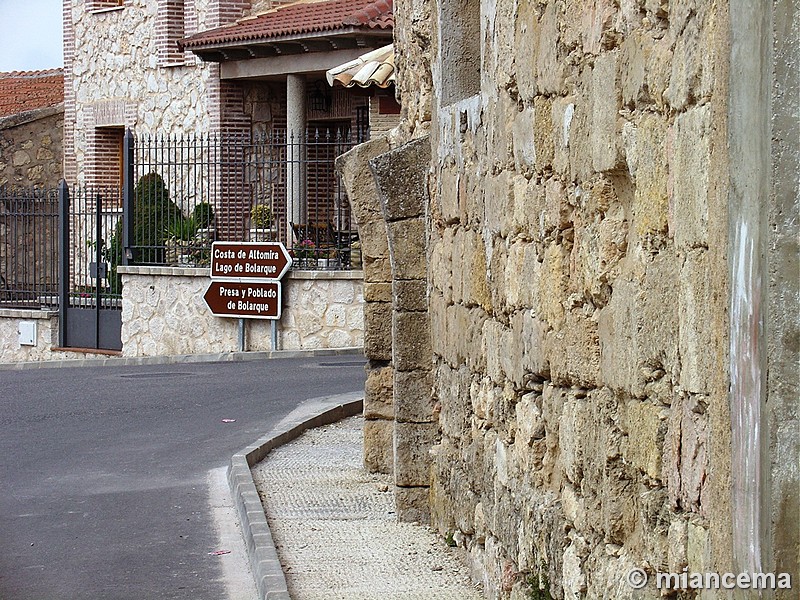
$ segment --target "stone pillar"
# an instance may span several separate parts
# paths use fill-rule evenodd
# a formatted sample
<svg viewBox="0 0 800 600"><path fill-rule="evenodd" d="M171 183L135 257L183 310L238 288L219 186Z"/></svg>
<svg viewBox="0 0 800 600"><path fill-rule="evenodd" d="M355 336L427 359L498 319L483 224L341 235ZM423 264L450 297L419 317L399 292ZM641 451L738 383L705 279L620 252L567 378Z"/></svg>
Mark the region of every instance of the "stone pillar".
<svg viewBox="0 0 800 600"><path fill-rule="evenodd" d="M370 163L382 204L387 228L392 274L392 361L394 368L393 403L394 409L394 468L396 512L400 521L430 522L429 492L431 476L431 458L429 451L439 436L438 426L434 419L431 400L432 356L428 310L427 273L426 213L429 200L427 182L430 159L430 140L425 136L375 158Z"/></svg>
<svg viewBox="0 0 800 600"><path fill-rule="evenodd" d="M392 347L392 289L387 230L375 181L368 167L369 160L389 150L388 140L381 137L358 146L336 159L336 168L342 177L354 217L358 226L361 245L364 275L364 351L368 360L364 404L364 464L370 472L392 473L393 465L392 439L394 428Z"/></svg>
<svg viewBox="0 0 800 600"><path fill-rule="evenodd" d="M289 74L287 79L287 209L286 238L291 245L292 236L291 223L304 223L306 218L305 171L304 155L305 151L306 115L306 94L305 79L303 75Z"/></svg>

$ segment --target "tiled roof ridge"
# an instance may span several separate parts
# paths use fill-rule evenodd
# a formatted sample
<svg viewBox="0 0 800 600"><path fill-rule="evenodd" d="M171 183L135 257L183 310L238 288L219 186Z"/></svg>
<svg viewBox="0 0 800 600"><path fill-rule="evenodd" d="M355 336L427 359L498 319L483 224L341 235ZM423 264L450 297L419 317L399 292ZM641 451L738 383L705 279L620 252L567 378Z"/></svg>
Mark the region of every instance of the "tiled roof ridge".
<svg viewBox="0 0 800 600"><path fill-rule="evenodd" d="M0 72L0 79L13 78L38 78L63 76L63 68L53 68L53 69L26 71L20 71Z"/></svg>
<svg viewBox="0 0 800 600"><path fill-rule="evenodd" d="M209 30L200 32L181 40L180 46L189 49L207 44L231 42L326 31L333 31L347 27L361 27L391 30L393 24L391 0L299 0L279 5L259 14L242 18L233 23Z"/></svg>
<svg viewBox="0 0 800 600"><path fill-rule="evenodd" d="M387 14L391 14L393 10L393 0L377 0L368 4L349 17L343 20L343 24L348 25L359 25L368 23L377 17Z"/></svg>

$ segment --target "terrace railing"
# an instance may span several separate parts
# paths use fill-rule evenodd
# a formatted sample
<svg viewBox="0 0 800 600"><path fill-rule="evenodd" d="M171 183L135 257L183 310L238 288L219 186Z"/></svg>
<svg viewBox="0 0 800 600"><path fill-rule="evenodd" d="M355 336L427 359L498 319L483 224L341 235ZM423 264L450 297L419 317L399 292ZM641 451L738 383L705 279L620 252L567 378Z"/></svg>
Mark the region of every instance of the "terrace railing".
<svg viewBox="0 0 800 600"><path fill-rule="evenodd" d="M214 136L133 136L129 131L125 139L127 201L124 208L132 217L128 233L127 260L139 264L177 264L202 266L208 263L209 241L281 241L299 258L313 258L316 265L325 265L329 268L347 268L350 264L350 246L358 237L344 188L334 169L334 160L353 146L347 131L326 128L307 131L305 136L295 138L280 130L253 138Z"/></svg>

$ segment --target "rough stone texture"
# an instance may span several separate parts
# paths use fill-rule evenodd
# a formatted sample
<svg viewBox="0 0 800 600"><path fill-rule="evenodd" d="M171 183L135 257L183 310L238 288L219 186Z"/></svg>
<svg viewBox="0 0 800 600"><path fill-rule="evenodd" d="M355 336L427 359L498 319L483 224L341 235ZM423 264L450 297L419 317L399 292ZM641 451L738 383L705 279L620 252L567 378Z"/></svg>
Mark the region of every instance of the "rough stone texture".
<svg viewBox="0 0 800 600"><path fill-rule="evenodd" d="M0 363L40 361L65 359L75 357L70 353L60 352L51 350L58 346L59 323L57 314L49 312L7 309L2 309L0 313ZM35 321L37 330L37 337L33 346L19 345L19 327L21 321Z"/></svg>
<svg viewBox="0 0 800 600"><path fill-rule="evenodd" d="M728 8L718 3L578 1L466 2L454 13L426 0L399 0L395 12L407 29L397 31L398 88L405 113L394 144L430 131L432 163L417 165L414 180L426 179L430 195L423 231L407 224L417 212L407 196L385 204L394 279L394 360L399 373L420 366L426 346L421 290L406 285L424 268L410 257L425 251L433 417L442 439L431 448L430 510L432 522L443 533L453 531L472 556L490 598L521 598L541 587L555 598L658 598L653 581L641 592L627 588L623 576L632 567L664 571L671 565L723 570L730 568L730 418L727 395L727 179ZM455 98L444 52L453 47L477 10L481 23L481 94ZM420 474L428 465L419 452L395 456L396 472ZM395 418L422 417L401 402L400 379L395 372ZM391 152L370 164L389 165Z"/></svg>
<svg viewBox="0 0 800 600"><path fill-rule="evenodd" d="M431 326L427 310L427 271L426 251L427 243L425 213L429 200L427 170L430 158L430 145L428 137L422 137L378 156L369 162L380 199L387 228L392 280L392 363L394 367L395 413L394 438L394 470L398 519L429 522L429 506L425 500L428 494L431 464L429 450L438 437L438 429L433 419L430 397L431 388L428 383L432 365ZM411 390L403 387L411 382Z"/></svg>
<svg viewBox="0 0 800 600"><path fill-rule="evenodd" d="M196 276L177 276L150 273L146 267L130 269L142 274L123 273L122 335L123 357L215 353L239 350L238 320L213 316L202 298L210 282L206 273L200 273ZM332 348L354 348L364 346L364 332L362 283L359 278L326 278L321 274L309 279L293 273L282 280L284 304L279 325L278 348L282 350L302 350ZM266 320L246 319L246 350L255 351L271 350L271 323Z"/></svg>
<svg viewBox="0 0 800 600"><path fill-rule="evenodd" d="M371 472L391 473L393 469L392 430L393 409L392 323L392 280L386 222L383 217L383 210L374 179L367 162L390 149L387 138L380 137L358 146L336 159L336 168L346 188L355 221L358 226L364 267L364 351L368 361L365 407L364 462Z"/></svg>
<svg viewBox="0 0 800 600"><path fill-rule="evenodd" d="M62 106L52 108L40 109L10 117L0 118L0 186L7 185L31 186L55 188L62 176L63 138L63 127L64 111Z"/></svg>

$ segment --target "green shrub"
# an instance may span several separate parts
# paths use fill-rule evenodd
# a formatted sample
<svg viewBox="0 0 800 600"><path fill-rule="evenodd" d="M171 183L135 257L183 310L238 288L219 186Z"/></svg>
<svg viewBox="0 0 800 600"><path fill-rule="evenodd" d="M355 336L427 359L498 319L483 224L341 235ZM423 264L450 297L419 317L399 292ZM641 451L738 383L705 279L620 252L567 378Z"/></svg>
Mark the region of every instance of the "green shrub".
<svg viewBox="0 0 800 600"><path fill-rule="evenodd" d="M164 243L168 237L167 230L175 224L186 220L180 208L169 199L169 191L162 177L155 173L150 173L139 179L134 189L133 216L133 236L131 240L131 247L133 254L133 264L164 264ZM110 265L109 285L111 293L121 293L121 281L117 271L117 266L122 263L123 252L122 239L123 218L120 218L109 243L108 254Z"/></svg>
<svg viewBox="0 0 800 600"><path fill-rule="evenodd" d="M213 226L215 215L212 205L207 202L201 202L194 207L191 218L198 229L207 229Z"/></svg>

